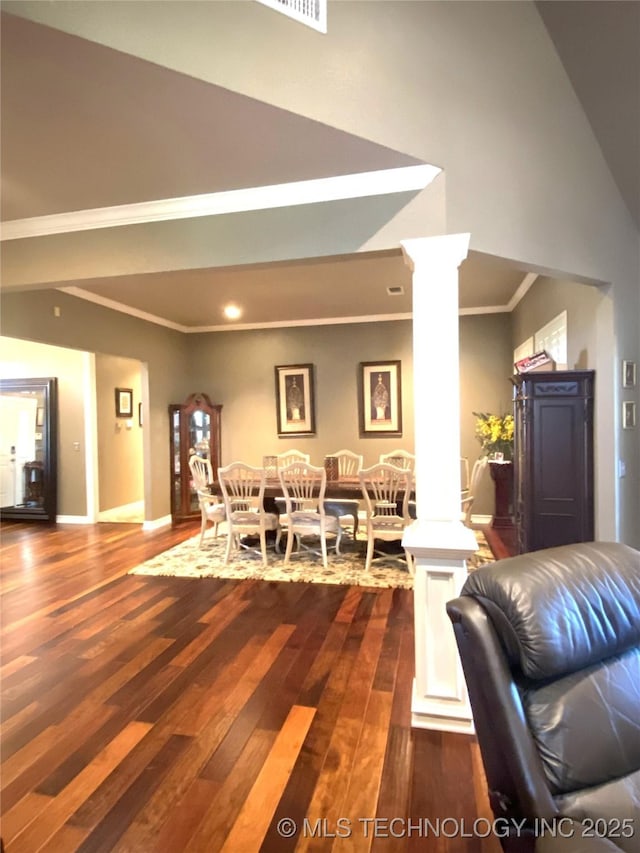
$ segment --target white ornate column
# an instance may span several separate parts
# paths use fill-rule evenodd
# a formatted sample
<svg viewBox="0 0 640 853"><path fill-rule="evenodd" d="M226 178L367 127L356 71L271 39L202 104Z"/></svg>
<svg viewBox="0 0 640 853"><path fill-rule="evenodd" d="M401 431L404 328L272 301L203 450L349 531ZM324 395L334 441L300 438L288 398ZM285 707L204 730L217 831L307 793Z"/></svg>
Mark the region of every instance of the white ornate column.
<svg viewBox="0 0 640 853"><path fill-rule="evenodd" d="M467 256L470 234L458 234L401 241L406 260L413 272L413 353L417 520L406 531L403 543L415 558L414 606L416 671L412 704L412 724L417 727L464 732L473 732L472 717L452 627L445 608L446 602L458 595L467 574L466 560L477 548L474 533L461 523L460 476L460 400L459 367L458 267Z"/></svg>

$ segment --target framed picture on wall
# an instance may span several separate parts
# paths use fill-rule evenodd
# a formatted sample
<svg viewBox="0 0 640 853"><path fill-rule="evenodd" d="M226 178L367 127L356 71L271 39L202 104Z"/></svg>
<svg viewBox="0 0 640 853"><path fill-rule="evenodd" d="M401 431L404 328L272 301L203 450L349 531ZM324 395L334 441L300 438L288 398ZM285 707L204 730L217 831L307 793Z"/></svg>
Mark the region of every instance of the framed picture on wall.
<svg viewBox="0 0 640 853"><path fill-rule="evenodd" d="M359 389L360 430L362 436L402 436L401 367L401 363L398 359L392 361L368 362L360 362Z"/></svg>
<svg viewBox="0 0 640 853"><path fill-rule="evenodd" d="M131 418L133 414L133 390L126 388L115 388L116 417Z"/></svg>
<svg viewBox="0 0 640 853"><path fill-rule="evenodd" d="M275 366L277 430L280 437L311 435L315 433L314 364L304 364Z"/></svg>

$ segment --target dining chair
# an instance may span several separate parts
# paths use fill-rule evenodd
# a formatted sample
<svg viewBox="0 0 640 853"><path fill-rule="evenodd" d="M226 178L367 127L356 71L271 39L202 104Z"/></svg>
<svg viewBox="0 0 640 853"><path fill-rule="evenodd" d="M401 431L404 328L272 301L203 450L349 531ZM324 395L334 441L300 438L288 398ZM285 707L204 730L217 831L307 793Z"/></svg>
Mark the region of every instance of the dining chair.
<svg viewBox="0 0 640 853"><path fill-rule="evenodd" d="M347 449L345 449L326 455L338 459L338 475L340 479L345 478L357 478L358 472L363 466L363 456Z"/></svg>
<svg viewBox="0 0 640 853"><path fill-rule="evenodd" d="M358 528L358 514L360 505L358 500L351 499L331 498L324 504L331 513L337 513L343 530L350 530L355 541ZM338 480L349 479L357 479L358 473L363 466L363 456L347 449L343 449L327 455L328 457L337 459L338 473Z"/></svg>
<svg viewBox="0 0 640 853"><path fill-rule="evenodd" d="M201 531L199 547L203 545L207 525L212 524L214 528L213 538L217 539L219 524L225 520L225 506L216 495L211 494L209 487L213 480L213 473L210 459L201 457L194 453L189 459L189 466L194 487L196 492L201 513Z"/></svg>
<svg viewBox="0 0 640 853"><path fill-rule="evenodd" d="M335 553L340 555L339 549L342 533L342 529L337 517L326 512L324 503L326 486L326 473L324 467L305 463L295 462L279 470L279 477L285 500L287 540L284 563L289 563L295 538L298 553L307 552L322 556L323 566L327 569L327 536L335 536ZM309 536L320 537L320 551L303 543L302 539Z"/></svg>
<svg viewBox="0 0 640 853"><path fill-rule="evenodd" d="M470 486L470 478L469 461L467 457L460 457L460 472L461 494L463 498L468 494Z"/></svg>
<svg viewBox="0 0 640 853"><path fill-rule="evenodd" d="M410 573L414 574L414 566L410 553L404 549L404 554L393 555L375 548L375 540L390 541L401 540L406 527L413 522L409 512L409 502L413 475L410 469L384 463L379 464L360 470L359 476L363 497L366 505L367 547L365 569L369 571L374 560L397 558L405 562Z"/></svg>
<svg viewBox="0 0 640 853"><path fill-rule="evenodd" d="M471 527L471 513L478 487L486 469L488 464L488 456L482 456L475 461L471 473L467 493L462 495L461 506L462 520L465 526Z"/></svg>
<svg viewBox="0 0 640 853"><path fill-rule="evenodd" d="M379 463L384 464L390 464L397 467L406 468L413 471L415 467L415 455L405 450L400 449L389 452L380 454L379 459Z"/></svg>
<svg viewBox="0 0 640 853"><path fill-rule="evenodd" d="M236 462L218 469L218 477L225 505L228 530L225 564L229 562L233 548L238 552L242 549L261 554L263 565L267 566L267 546L266 535L267 531L276 531L275 549L279 552L280 526L277 513L266 512L263 505L266 475L263 468L257 468L241 462ZM259 550L242 541L242 537L259 535L260 544Z"/></svg>
<svg viewBox="0 0 640 853"><path fill-rule="evenodd" d="M296 449L292 449L276 455L276 475L280 469L297 462L308 464L310 463L310 455ZM288 521L286 514L286 510L284 507L284 499L276 498L276 504L280 512L280 518L281 526L283 530L287 527Z"/></svg>
<svg viewBox="0 0 640 853"><path fill-rule="evenodd" d="M310 463L310 455L297 450L293 449L292 450L284 451L278 454L277 455L277 463L278 469L283 468L295 462Z"/></svg>

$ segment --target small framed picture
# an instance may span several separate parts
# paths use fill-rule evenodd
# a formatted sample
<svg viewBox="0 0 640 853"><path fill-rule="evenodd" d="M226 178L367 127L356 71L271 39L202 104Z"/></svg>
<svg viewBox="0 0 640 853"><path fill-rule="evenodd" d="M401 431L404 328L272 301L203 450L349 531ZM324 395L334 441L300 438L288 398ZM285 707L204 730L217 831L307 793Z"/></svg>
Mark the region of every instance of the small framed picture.
<svg viewBox="0 0 640 853"><path fill-rule="evenodd" d="M381 362L368 362L360 363L359 389L360 429L362 436L402 435L401 364L399 360Z"/></svg>
<svg viewBox="0 0 640 853"><path fill-rule="evenodd" d="M131 418L133 414L133 390L125 388L116 388L115 391L116 417L127 418Z"/></svg>
<svg viewBox="0 0 640 853"><path fill-rule="evenodd" d="M315 402L314 398L313 363L302 365L287 365L275 367L277 429L279 437L310 435L315 434Z"/></svg>
<svg viewBox="0 0 640 853"><path fill-rule="evenodd" d="M632 429L636 427L636 403L633 401L623 401L622 406L622 423L623 429Z"/></svg>
<svg viewBox="0 0 640 853"><path fill-rule="evenodd" d="M623 360L622 365L622 388L635 388L636 384L636 362L628 360Z"/></svg>

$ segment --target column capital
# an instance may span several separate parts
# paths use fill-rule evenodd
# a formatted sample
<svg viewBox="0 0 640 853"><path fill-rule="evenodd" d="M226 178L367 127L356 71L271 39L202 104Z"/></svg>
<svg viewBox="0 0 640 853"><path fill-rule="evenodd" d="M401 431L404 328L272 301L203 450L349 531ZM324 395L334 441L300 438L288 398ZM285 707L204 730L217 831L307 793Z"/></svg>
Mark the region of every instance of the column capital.
<svg viewBox="0 0 640 853"><path fill-rule="evenodd" d="M432 521L428 519L415 521L405 529L402 544L412 555L428 566L430 561L436 563L441 560L465 561L478 550L478 545L473 531L463 525L461 521Z"/></svg>
<svg viewBox="0 0 640 853"><path fill-rule="evenodd" d="M467 257L470 239L470 232L457 234L408 239L399 241L405 257L405 261L412 271L416 271L418 267L441 268L445 266L457 269L462 261Z"/></svg>

